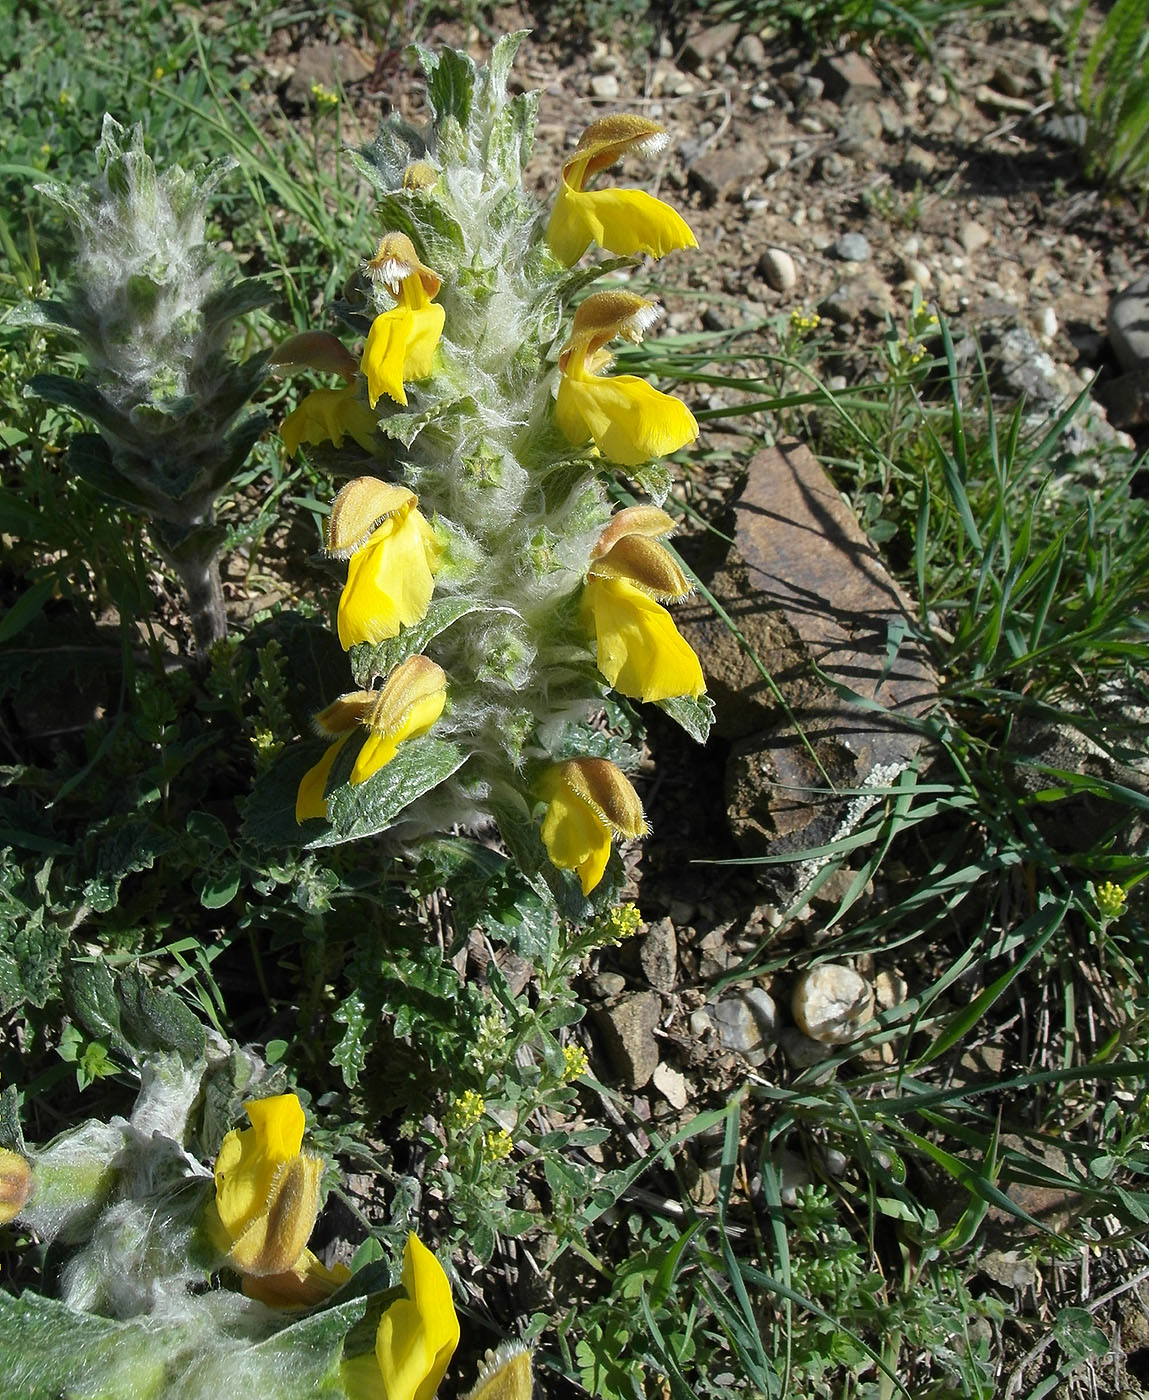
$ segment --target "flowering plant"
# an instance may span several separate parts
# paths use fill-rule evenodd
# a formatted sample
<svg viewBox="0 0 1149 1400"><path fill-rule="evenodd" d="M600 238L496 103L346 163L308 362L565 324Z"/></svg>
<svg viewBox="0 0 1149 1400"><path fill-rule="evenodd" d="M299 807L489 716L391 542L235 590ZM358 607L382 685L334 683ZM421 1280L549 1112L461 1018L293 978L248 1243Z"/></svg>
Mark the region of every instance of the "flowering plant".
<svg viewBox="0 0 1149 1400"><path fill-rule="evenodd" d="M393 829L400 837L492 819L521 870L561 891L573 870L586 896L604 880L613 836L638 837L647 828L639 800L623 771L636 757L626 745L593 732L588 721L608 691L660 705L701 742L712 715L701 668L663 603L689 593L691 582L663 541L674 521L656 505L613 510L608 489L620 470L661 504L671 480L660 460L693 442L699 429L687 406L634 375L610 373L614 341L639 342L659 315L652 303L622 288L586 294L595 279L695 242L686 222L670 207L642 191L586 186L625 155L658 149L667 135L643 117L614 116L592 123L565 165L549 223L522 189L538 94L507 97L507 77L520 35L497 42L489 68L478 69L465 54L420 52L434 118L423 132L392 118L357 160L378 191L381 236L341 314L366 340L358 360L337 338L316 330L279 348L277 361L341 373L345 386L310 392L282 426L287 447L330 441L329 456L352 481L335 497L324 540L327 557L349 564L337 620L355 686L316 716L326 750L302 749L285 760L303 842L316 847ZM622 257L574 269L591 242ZM252 833L269 798L256 792ZM283 794L282 771L264 792Z"/></svg>

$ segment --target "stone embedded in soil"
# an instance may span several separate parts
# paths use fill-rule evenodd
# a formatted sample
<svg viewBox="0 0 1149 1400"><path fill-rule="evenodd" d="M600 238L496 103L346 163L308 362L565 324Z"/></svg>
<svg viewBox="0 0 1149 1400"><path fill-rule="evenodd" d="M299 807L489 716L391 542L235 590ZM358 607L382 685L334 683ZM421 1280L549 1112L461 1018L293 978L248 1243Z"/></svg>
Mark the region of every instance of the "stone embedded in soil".
<svg viewBox="0 0 1149 1400"><path fill-rule="evenodd" d="M882 92L881 80L867 61L855 51L824 57L815 68L815 75L823 81L825 97L841 105L879 97Z"/></svg>
<svg viewBox="0 0 1149 1400"><path fill-rule="evenodd" d="M294 71L288 81L286 91L288 98L305 106L313 102L313 86L318 85L328 90L336 90L342 86L362 81L372 73L373 67L358 50L347 44L330 45L322 43L306 44L296 56Z"/></svg>
<svg viewBox="0 0 1149 1400"><path fill-rule="evenodd" d="M794 1027L786 1026L779 1031L778 1042L791 1066L798 1070L810 1068L823 1062L831 1053L827 1046L808 1037Z"/></svg>
<svg viewBox="0 0 1149 1400"><path fill-rule="evenodd" d="M728 52L739 39L740 26L736 21L707 25L688 36L682 51L682 66L689 70L713 63Z"/></svg>
<svg viewBox="0 0 1149 1400"><path fill-rule="evenodd" d="M773 1000L763 988L751 988L721 1001L711 1008L710 1014L725 1048L746 1055L753 1055L772 1041L775 1029L776 1011Z"/></svg>
<svg viewBox="0 0 1149 1400"><path fill-rule="evenodd" d="M834 246L835 255L841 260L851 262L863 262L868 260L872 254L869 242L863 234L856 232L847 232L839 237Z"/></svg>
<svg viewBox="0 0 1149 1400"><path fill-rule="evenodd" d="M866 810L867 799L826 790L885 786L913 759L922 741L903 721L920 717L932 702L938 684L923 647L911 640L912 605L885 570L872 544L810 450L791 440L761 452L749 461L746 485L733 506L733 545L719 568L704 570L708 587L745 640L745 647L703 600L681 605L677 614L684 633L704 662L719 734L734 743L727 767L728 816L734 835L748 855L789 854L822 843L851 828ZM835 682L882 708L879 712L844 700L832 686ZM795 867L761 867L781 883L801 878ZM770 681L749 655L756 654Z"/></svg>
<svg viewBox="0 0 1149 1400"><path fill-rule="evenodd" d="M663 918L651 925L639 948L639 958L642 969L652 988L659 991L669 993L675 989L677 978L677 940L673 923L669 918Z"/></svg>
<svg viewBox="0 0 1149 1400"><path fill-rule="evenodd" d="M689 1101L689 1090L686 1080L680 1071L665 1063L661 1063L654 1069L651 1079L653 1086L665 1097L672 1107L680 1111L686 1107Z"/></svg>
<svg viewBox="0 0 1149 1400"><path fill-rule="evenodd" d="M595 1017L611 1067L624 1087L638 1089L648 1084L660 1058L659 1047L653 1033L661 1016L661 1002L657 992L641 991L621 997L613 1004L596 1012Z"/></svg>
<svg viewBox="0 0 1149 1400"><path fill-rule="evenodd" d="M791 290L797 283L797 271L793 258L785 250L778 248L768 248L759 259L757 267L758 272L773 290L783 292Z"/></svg>
<svg viewBox="0 0 1149 1400"><path fill-rule="evenodd" d="M1134 371L1149 367L1149 273L1125 287L1112 298L1108 309L1107 326L1111 348L1123 370Z"/></svg>
<svg viewBox="0 0 1149 1400"><path fill-rule="evenodd" d="M1149 424L1149 365L1142 368L1125 373L1103 383L1097 389L1097 397L1104 407L1111 427L1124 430Z"/></svg>
<svg viewBox="0 0 1149 1400"><path fill-rule="evenodd" d="M795 984L791 1000L791 1008L796 1024L803 1034L820 1043L834 1045L849 1044L858 1038L873 1015L874 992L870 984L853 969L843 965L821 964L805 972Z"/></svg>
<svg viewBox="0 0 1149 1400"><path fill-rule="evenodd" d="M707 152L699 156L689 167L687 174L689 186L698 192L704 202L711 205L726 197L737 196L747 186L752 184L765 173L766 162L761 148L750 143L714 152Z"/></svg>

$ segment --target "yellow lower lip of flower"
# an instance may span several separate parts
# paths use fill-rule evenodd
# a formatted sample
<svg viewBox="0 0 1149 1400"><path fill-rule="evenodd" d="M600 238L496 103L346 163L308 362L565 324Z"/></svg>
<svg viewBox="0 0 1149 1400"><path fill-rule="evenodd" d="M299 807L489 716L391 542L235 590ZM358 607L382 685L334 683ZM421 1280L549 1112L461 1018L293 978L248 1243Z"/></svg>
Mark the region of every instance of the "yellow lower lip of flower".
<svg viewBox="0 0 1149 1400"><path fill-rule="evenodd" d="M565 266L573 266L592 243L621 256L647 254L657 259L675 249L697 247L697 241L684 219L670 206L641 190L612 188L592 191L578 190L563 175L547 231L547 241L556 258Z"/></svg>
<svg viewBox="0 0 1149 1400"><path fill-rule="evenodd" d="M625 579L589 576L580 607L580 617L587 630L596 636L598 669L610 685L624 695L647 702L690 696L698 699L705 691L705 682L697 656L679 632L668 610Z"/></svg>
<svg viewBox="0 0 1149 1400"><path fill-rule="evenodd" d="M412 506L397 512L378 528L364 547L353 554L349 562L348 578L339 602L337 620L339 639L345 650L361 642L375 644L398 635L400 628L421 620L429 607L433 591L433 574L441 554L433 531L417 508Z"/></svg>
<svg viewBox="0 0 1149 1400"><path fill-rule="evenodd" d="M279 429L288 455L294 455L301 444L316 445L329 441L337 448L342 446L345 436L350 435L366 452L374 451L375 418L370 409L356 398L354 388L317 389L308 394L286 418Z"/></svg>
<svg viewBox="0 0 1149 1400"><path fill-rule="evenodd" d="M605 760L570 760L544 770L537 789L548 805L540 833L549 858L556 867L576 871L585 897L600 883L609 859L613 830L631 838L641 835L645 829L640 801L623 773ZM591 796L589 779L593 780L600 796L615 815L611 816Z"/></svg>
<svg viewBox="0 0 1149 1400"><path fill-rule="evenodd" d="M432 1400L458 1343L460 1332L447 1277L433 1254L412 1233L406 1246L401 1280L408 1296L391 1303L379 1321L374 1355L362 1355L343 1362L340 1377L350 1400Z"/></svg>
<svg viewBox="0 0 1149 1400"><path fill-rule="evenodd" d="M369 403L373 409L380 397L385 395L404 407L408 403L404 383L426 379L433 373L434 356L445 322L444 308L429 302L423 307L400 306L380 314L373 322L362 357L361 368L367 378Z"/></svg>
<svg viewBox="0 0 1149 1400"><path fill-rule="evenodd" d="M690 410L680 400L660 392L639 377L563 374L560 379L556 402L556 418L565 436L576 446L591 438L606 459L623 467L637 466L653 458L664 457L695 441L699 428Z"/></svg>

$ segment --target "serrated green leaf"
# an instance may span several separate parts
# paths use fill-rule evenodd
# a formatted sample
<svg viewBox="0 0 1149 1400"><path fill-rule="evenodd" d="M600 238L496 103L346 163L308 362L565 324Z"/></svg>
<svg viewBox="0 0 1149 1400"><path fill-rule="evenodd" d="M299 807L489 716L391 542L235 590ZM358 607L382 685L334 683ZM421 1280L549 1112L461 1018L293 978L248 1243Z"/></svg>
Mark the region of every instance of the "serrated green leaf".
<svg viewBox="0 0 1149 1400"><path fill-rule="evenodd" d="M688 696L676 697L657 702L659 707L697 742L704 745L707 741L715 715L713 702L707 694L698 699Z"/></svg>
<svg viewBox="0 0 1149 1400"><path fill-rule="evenodd" d="M444 209L438 200L423 190L385 192L379 200L378 225L391 231L406 233L426 263L433 267L440 263L457 264L466 254L466 241L461 227Z"/></svg>
<svg viewBox="0 0 1149 1400"><path fill-rule="evenodd" d="M467 125L470 117L476 78L476 65L464 52L447 48L433 52L419 45L413 45L415 52L427 78L428 96L437 125L441 125L449 118L453 118L464 129Z"/></svg>
<svg viewBox="0 0 1149 1400"><path fill-rule="evenodd" d="M429 423L445 418L453 413L468 415L474 408L474 400L467 395L459 398L440 401L423 410L416 412L397 411L389 413L377 422L377 431L385 437L401 443L409 448L418 435Z"/></svg>
<svg viewBox="0 0 1149 1400"><path fill-rule="evenodd" d="M205 330L221 329L231 320L274 302L279 294L273 287L257 278L245 278L218 289L206 298L202 307L202 325Z"/></svg>
<svg viewBox="0 0 1149 1400"><path fill-rule="evenodd" d="M136 430L127 416L117 409L98 391L86 382L52 374L38 374L30 379L26 392L61 406L68 407L94 422L117 439L140 448L142 444Z"/></svg>
<svg viewBox="0 0 1149 1400"><path fill-rule="evenodd" d="M423 652L431 641L463 617L478 612L505 612L514 616L513 610L465 597L449 597L433 601L424 617L417 623L404 629L396 636L374 646L365 643L353 647L350 654L351 669L356 685L362 688L369 687L373 678L387 676L401 662L409 657Z"/></svg>
<svg viewBox="0 0 1149 1400"><path fill-rule="evenodd" d="M69 442L65 461L70 471L110 498L145 512L150 513L163 508L166 498L158 486L153 489L144 481L130 478L119 469L106 442L96 434L79 434Z"/></svg>
<svg viewBox="0 0 1149 1400"><path fill-rule="evenodd" d="M467 758L464 751L453 743L428 735L401 743L393 760L364 783L337 787L328 798L329 831L306 842L307 849L321 848L381 833L391 827L408 805L431 790L460 768Z"/></svg>
<svg viewBox="0 0 1149 1400"><path fill-rule="evenodd" d="M334 1013L334 1020L346 1026L346 1031L332 1051L331 1060L340 1068L345 1085L349 1088L355 1087L366 1064L367 1056L374 1038L369 1032L375 1023L375 1018L369 1014L366 1004L358 991L353 991L341 1003Z"/></svg>

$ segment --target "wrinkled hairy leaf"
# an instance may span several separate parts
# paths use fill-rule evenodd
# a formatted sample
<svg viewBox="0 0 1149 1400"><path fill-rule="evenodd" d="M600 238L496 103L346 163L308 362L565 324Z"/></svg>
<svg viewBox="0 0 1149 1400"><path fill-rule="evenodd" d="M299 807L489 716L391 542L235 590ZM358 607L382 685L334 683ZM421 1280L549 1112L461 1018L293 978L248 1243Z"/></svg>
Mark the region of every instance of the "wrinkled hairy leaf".
<svg viewBox="0 0 1149 1400"><path fill-rule="evenodd" d="M676 697L657 702L660 708L698 743L706 744L714 718L714 705L712 700L707 694L698 699L688 696Z"/></svg>
<svg viewBox="0 0 1149 1400"><path fill-rule="evenodd" d="M386 640L374 646L366 643L353 647L350 656L352 672L356 686L367 689L374 678L385 677L406 658L424 652L429 643L463 617L478 612L504 612L515 615L511 609L494 606L475 599L458 596L434 600L424 617L417 623L403 629L398 636Z"/></svg>
<svg viewBox="0 0 1149 1400"><path fill-rule="evenodd" d="M174 1051L187 1063L203 1056L206 1045L204 1026L176 992L152 986L142 972L132 969L114 973L104 963L72 963L67 981L69 1011L90 1038L106 1040L113 1052L138 1064L151 1052Z"/></svg>
<svg viewBox="0 0 1149 1400"><path fill-rule="evenodd" d="M345 783L333 789L328 799L329 822L327 831L306 841L308 850L325 847L378 834L389 829L411 803L437 786L461 767L467 757L462 749L450 742L429 735L406 741L399 746L395 756L386 766L364 782L355 786ZM349 770L353 755L346 752L340 756ZM319 822L305 823L305 833ZM341 765L337 763L334 777L338 780Z"/></svg>

